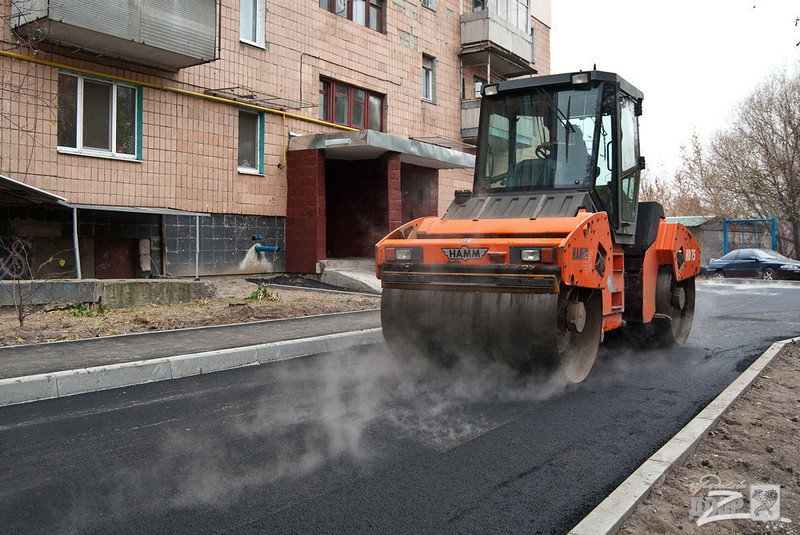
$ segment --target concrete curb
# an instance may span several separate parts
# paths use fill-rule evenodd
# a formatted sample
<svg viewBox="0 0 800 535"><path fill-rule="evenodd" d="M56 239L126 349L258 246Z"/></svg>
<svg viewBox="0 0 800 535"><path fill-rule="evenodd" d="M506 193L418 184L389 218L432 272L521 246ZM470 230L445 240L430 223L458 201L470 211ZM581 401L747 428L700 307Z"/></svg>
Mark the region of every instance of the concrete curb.
<svg viewBox="0 0 800 535"><path fill-rule="evenodd" d="M774 359L785 345L800 341L800 337L774 342L759 358L667 443L647 460L602 502L584 518L570 531L568 535L596 535L617 533L621 525L633 512L636 506L647 497L654 486L663 482L666 475L674 468L681 465L719 420L725 412L755 381L761 373Z"/></svg>
<svg viewBox="0 0 800 535"><path fill-rule="evenodd" d="M382 328L370 329L234 348L110 365L4 379L0 379L0 407L146 383L179 378L323 353L383 343Z"/></svg>

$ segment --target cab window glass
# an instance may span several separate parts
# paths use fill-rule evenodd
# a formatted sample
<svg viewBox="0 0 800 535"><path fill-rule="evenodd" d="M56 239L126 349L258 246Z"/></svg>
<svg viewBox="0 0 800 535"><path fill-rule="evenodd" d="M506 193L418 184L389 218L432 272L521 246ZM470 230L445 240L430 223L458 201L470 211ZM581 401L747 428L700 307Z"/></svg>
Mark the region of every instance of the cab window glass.
<svg viewBox="0 0 800 535"><path fill-rule="evenodd" d="M639 178L637 147L638 143L638 132L634 101L626 96L620 99L621 175L621 196L620 217L621 221L634 222L636 217L636 201L638 196Z"/></svg>
<svg viewBox="0 0 800 535"><path fill-rule="evenodd" d="M635 221L637 204L636 200L638 196L638 187L639 177L638 172L624 177L621 182L621 198L622 200L621 213L623 221Z"/></svg>
<svg viewBox="0 0 800 535"><path fill-rule="evenodd" d="M622 98L620 105L620 118L621 134L622 150L621 154L622 158L622 172L632 169L637 164L636 151L637 139L638 135L637 128L637 121L635 113L635 106L633 101L627 98Z"/></svg>
<svg viewBox="0 0 800 535"><path fill-rule="evenodd" d="M597 167L595 181L595 190L603 205L613 226L617 226L617 200L615 180L614 158L615 144L613 140L614 133L613 124L613 118L616 112L615 103L616 94L613 87L609 84L604 87L601 117L597 148L598 152Z"/></svg>

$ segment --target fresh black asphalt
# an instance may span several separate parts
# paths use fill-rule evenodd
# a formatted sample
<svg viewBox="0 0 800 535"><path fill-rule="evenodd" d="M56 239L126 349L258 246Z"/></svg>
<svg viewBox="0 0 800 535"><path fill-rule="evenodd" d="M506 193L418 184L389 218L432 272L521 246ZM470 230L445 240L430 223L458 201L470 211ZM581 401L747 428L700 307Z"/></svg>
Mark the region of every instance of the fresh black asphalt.
<svg viewBox="0 0 800 535"><path fill-rule="evenodd" d="M800 287L707 284L700 286L695 327L687 344L666 350L632 350L607 345L587 381L578 385L533 386L512 375L469 366L445 372L419 363L397 363L381 346L350 353L320 355L261 366L0 409L0 453L7 467L0 475L0 526L12 533L565 533L721 391L774 341L800 335Z"/></svg>

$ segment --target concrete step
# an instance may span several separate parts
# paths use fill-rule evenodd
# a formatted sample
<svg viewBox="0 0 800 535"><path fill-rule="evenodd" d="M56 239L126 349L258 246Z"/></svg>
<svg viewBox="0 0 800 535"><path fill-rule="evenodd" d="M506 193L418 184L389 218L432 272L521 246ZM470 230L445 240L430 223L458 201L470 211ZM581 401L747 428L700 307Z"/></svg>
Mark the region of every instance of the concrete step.
<svg viewBox="0 0 800 535"><path fill-rule="evenodd" d="M318 269L321 273L321 281L327 284L362 292L381 293L381 284L375 275L374 259L352 258L345 259L326 259L318 262Z"/></svg>
<svg viewBox="0 0 800 535"><path fill-rule="evenodd" d="M363 271L370 271L374 272L375 266L375 262L374 258L335 258L333 259L327 259L318 261L318 272L323 274L326 269L340 270L343 269L357 269Z"/></svg>

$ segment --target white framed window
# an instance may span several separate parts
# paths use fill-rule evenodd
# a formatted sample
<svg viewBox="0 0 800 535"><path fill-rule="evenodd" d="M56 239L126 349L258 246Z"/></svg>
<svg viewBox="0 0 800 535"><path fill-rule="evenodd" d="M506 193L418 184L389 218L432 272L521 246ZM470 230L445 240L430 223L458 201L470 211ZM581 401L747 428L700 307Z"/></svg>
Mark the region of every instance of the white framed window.
<svg viewBox="0 0 800 535"><path fill-rule="evenodd" d="M427 55L423 55L422 66L422 79L423 83L422 92L422 98L427 101L434 102L435 100L435 59L432 57Z"/></svg>
<svg viewBox="0 0 800 535"><path fill-rule="evenodd" d="M65 72L58 75L58 111L57 142L59 152L74 153L96 156L129 159L141 158L141 89L137 86L104 79Z"/></svg>
<svg viewBox="0 0 800 535"><path fill-rule="evenodd" d="M383 13L385 9L386 0L319 0L319 7L325 10L357 23L378 32L383 32Z"/></svg>
<svg viewBox="0 0 800 535"><path fill-rule="evenodd" d="M240 0L240 41L263 48L265 47L265 0Z"/></svg>
<svg viewBox="0 0 800 535"><path fill-rule="evenodd" d="M486 11L495 14L508 21L511 25L515 26L521 31L527 34L530 16L528 0L472 0L472 12Z"/></svg>
<svg viewBox="0 0 800 535"><path fill-rule="evenodd" d="M473 80L473 85L474 89L473 96L475 98L481 98L482 94L482 87L487 84L486 79L474 75Z"/></svg>
<svg viewBox="0 0 800 535"><path fill-rule="evenodd" d="M239 172L250 174L263 174L264 170L264 145L263 141L264 137L264 113L241 109L239 111L238 142L238 157L237 168Z"/></svg>
<svg viewBox="0 0 800 535"><path fill-rule="evenodd" d="M434 11L436 10L436 5L435 0L421 0L421 4L424 8L425 7Z"/></svg>

